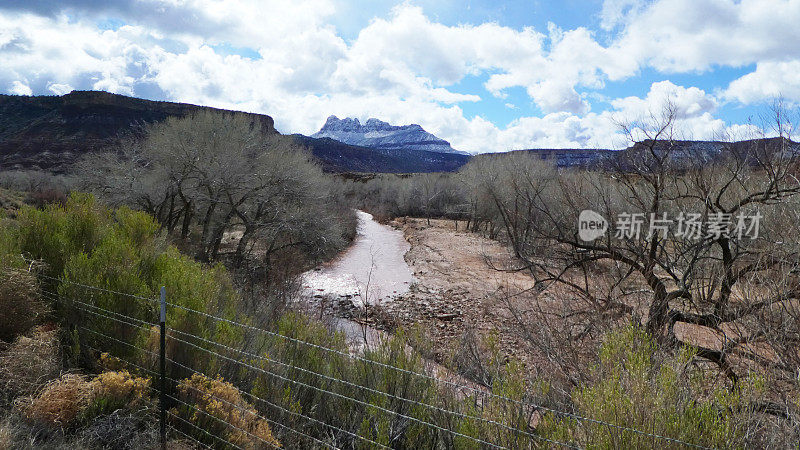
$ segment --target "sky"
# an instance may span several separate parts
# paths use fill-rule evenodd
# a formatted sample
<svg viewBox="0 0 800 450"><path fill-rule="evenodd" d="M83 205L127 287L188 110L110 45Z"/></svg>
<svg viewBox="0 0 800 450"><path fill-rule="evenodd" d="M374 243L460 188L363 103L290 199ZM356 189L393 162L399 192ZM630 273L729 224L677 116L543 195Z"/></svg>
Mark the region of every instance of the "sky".
<svg viewBox="0 0 800 450"><path fill-rule="evenodd" d="M692 139L746 138L767 106L777 97L794 106L800 101L800 0L558 0L468 1L222 0L0 0L0 93L23 95L62 95L74 89L107 91L146 99L175 101L269 114L280 132L310 134L318 131L329 115L365 119L373 117L398 125L416 123L461 150L473 153L529 148L622 148L629 145L616 123L639 119L659 111L667 100L677 107L680 136Z"/></svg>

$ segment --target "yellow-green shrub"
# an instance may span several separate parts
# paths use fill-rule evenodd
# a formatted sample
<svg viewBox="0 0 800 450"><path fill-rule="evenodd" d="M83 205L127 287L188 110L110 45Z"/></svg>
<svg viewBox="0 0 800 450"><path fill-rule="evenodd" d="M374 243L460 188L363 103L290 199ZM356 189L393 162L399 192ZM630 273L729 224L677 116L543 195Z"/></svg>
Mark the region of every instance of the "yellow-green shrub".
<svg viewBox="0 0 800 450"><path fill-rule="evenodd" d="M737 411L743 411L749 397L760 391L758 380L744 380L732 391L724 386L715 388L709 393L701 385L702 374L693 375L691 363L695 355L690 348L682 348L673 355L659 357L656 345L646 333L635 325L630 325L607 336L600 350L598 365L591 370L591 384L577 388L571 396L579 415L620 426L644 431L694 444L717 448L738 448L743 445L744 421L736 416ZM572 442L584 448L651 448L656 444L663 447L672 446L669 441L601 424L576 420L555 415L547 415L539 430L549 437Z"/></svg>
<svg viewBox="0 0 800 450"><path fill-rule="evenodd" d="M115 411L122 408L136 408L149 400L151 380L131 375L127 370L103 372L91 381L91 398L83 416L88 419Z"/></svg>
<svg viewBox="0 0 800 450"><path fill-rule="evenodd" d="M49 427L68 428L81 421L88 422L100 415L111 413L117 409L138 407L149 399L149 380L133 376L126 371L103 372L90 381L78 374L66 374L46 385L39 394L31 398L21 399L17 402L23 417L33 424Z"/></svg>
<svg viewBox="0 0 800 450"><path fill-rule="evenodd" d="M201 428L214 434L226 437L232 443L246 449L281 447L279 441L273 436L272 431L267 421L259 417L253 405L244 400L240 392L236 387L220 378L214 379L194 373L190 378L183 380L178 387L182 400L198 409L196 410L184 408L193 422ZM222 422L232 425L227 427Z"/></svg>

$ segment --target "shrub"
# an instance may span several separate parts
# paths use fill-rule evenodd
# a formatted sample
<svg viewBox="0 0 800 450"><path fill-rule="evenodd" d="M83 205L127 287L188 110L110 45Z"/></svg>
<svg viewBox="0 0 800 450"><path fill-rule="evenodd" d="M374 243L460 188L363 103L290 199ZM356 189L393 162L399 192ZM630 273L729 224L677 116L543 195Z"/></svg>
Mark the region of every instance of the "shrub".
<svg viewBox="0 0 800 450"><path fill-rule="evenodd" d="M68 199L66 205L62 206L52 204L41 210L30 207L23 208L18 214L19 231L18 236L20 250L30 258L45 261L48 266L48 274L52 276L60 276L67 261L71 256L81 252L90 253L108 230L111 218L108 210L97 203L92 195L73 193Z"/></svg>
<svg viewBox="0 0 800 450"><path fill-rule="evenodd" d="M0 210L0 270L6 270L10 268L25 268L26 264L21 257L21 250L19 244L17 222L13 219L6 217L4 211Z"/></svg>
<svg viewBox="0 0 800 450"><path fill-rule="evenodd" d="M67 199L67 196L63 190L51 189L38 190L33 192L30 192L28 196L28 202L38 208L42 208L50 204L58 204L62 205L66 203Z"/></svg>
<svg viewBox="0 0 800 450"><path fill-rule="evenodd" d="M76 374L67 374L48 383L38 396L18 402L24 418L33 424L40 425L50 428L66 428L74 424L81 413L88 405L92 395L92 386L84 377Z"/></svg>
<svg viewBox="0 0 800 450"><path fill-rule="evenodd" d="M47 384L37 396L17 401L23 416L31 423L51 428L57 427L66 429L80 422L89 422L99 416L121 410L131 410L149 401L148 392L150 380L133 376L126 371L103 372L89 382L81 375L67 374Z"/></svg>
<svg viewBox="0 0 800 450"><path fill-rule="evenodd" d="M272 448L281 446L279 441L274 437L267 421L259 417L254 407L243 399L241 393L236 387L220 378L214 379L196 373L190 378L186 379L178 386L182 399L187 403L194 406L198 410L187 410L191 415L191 420L201 428L208 431L212 434L223 435L232 443L244 448ZM229 423L232 427L225 426L220 421ZM211 416L219 420L213 419L207 416Z"/></svg>
<svg viewBox="0 0 800 450"><path fill-rule="evenodd" d="M8 190L0 187L0 215L7 214L13 216L16 210L20 209L25 203L25 197L23 193L12 190ZM2 177L1 172L0 177Z"/></svg>
<svg viewBox="0 0 800 450"><path fill-rule="evenodd" d="M44 327L37 327L27 336L20 336L0 356L0 388L6 400L19 396L30 395L37 391L47 382L58 377L60 370L60 346L55 329L49 330Z"/></svg>
<svg viewBox="0 0 800 450"><path fill-rule="evenodd" d="M9 342L19 335L27 331L40 320L48 312L48 308L40 299L39 287L35 276L26 270L6 268L8 269L0 269L0 312L0 339Z"/></svg>
<svg viewBox="0 0 800 450"><path fill-rule="evenodd" d="M88 419L113 412L122 409L131 409L142 405L149 400L150 380L131 375L127 370L105 372L101 373L91 381L91 398L87 407L83 414L84 418Z"/></svg>
<svg viewBox="0 0 800 450"><path fill-rule="evenodd" d="M598 365L591 370L590 379L595 381L576 389L572 396L578 415L617 425L673 438L693 444L716 448L737 448L744 445L744 419L737 417L737 411L745 411L748 397L760 391L758 380L744 380L733 391L721 386L710 390L701 386L703 373L692 372L693 350L684 347L672 355L659 357L655 343L645 332L635 325L630 325L607 336L600 350ZM540 429L548 437L564 441L571 441L582 447L601 448L652 448L655 442L652 437L596 423L579 422L569 418L547 415ZM669 445L668 441L662 441L660 445Z"/></svg>
<svg viewBox="0 0 800 450"><path fill-rule="evenodd" d="M139 359L130 346L118 342L113 339L140 346L147 344L149 331L121 323L88 310L85 303L151 323L157 315L156 305L144 298L154 298L162 285L168 288L169 302L228 318L234 318L239 298L224 267L219 265L209 267L180 254L174 247L167 246L156 221L148 214L123 207L112 209L98 203L92 195L72 193L65 205L49 205L42 210L26 207L20 210L14 232L0 231L0 239L7 235L11 244L0 243L2 254L21 253L46 265L48 276L63 278L67 282L57 283L45 277L40 282L45 289L58 292L59 300L55 307L56 317L72 327L70 346L77 361L83 349L92 348L126 359ZM173 307L168 314L171 328L228 344L242 340L241 332ZM170 357L182 364L195 362L197 351L170 342ZM207 369L216 374L215 367L210 363ZM93 286L101 289L90 289L81 285ZM171 375L178 376L170 366Z"/></svg>

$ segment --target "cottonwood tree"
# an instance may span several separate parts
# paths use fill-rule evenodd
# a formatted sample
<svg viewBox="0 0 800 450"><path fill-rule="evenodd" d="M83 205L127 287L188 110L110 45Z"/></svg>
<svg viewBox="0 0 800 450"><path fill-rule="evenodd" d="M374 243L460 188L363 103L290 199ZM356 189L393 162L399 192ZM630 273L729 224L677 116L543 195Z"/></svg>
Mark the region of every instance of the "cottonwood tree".
<svg viewBox="0 0 800 450"><path fill-rule="evenodd" d="M636 144L603 170L590 172L552 172L523 168L510 175L491 192L512 249L536 279L539 290L556 286L571 298L562 304L561 316L582 322L584 328L572 335L577 339L588 334L594 323L632 316L666 349L688 344L703 358L714 363L734 383L754 365L779 375L788 386L797 381L800 340L798 305L800 295L798 226L800 185L797 178L798 145L790 139L796 129L779 103L772 110L770 126L761 130L760 139L716 144L706 149L677 140L680 110L670 103L663 110L639 121L622 124L622 129ZM597 240L584 241L578 233L578 216L582 210L593 210L609 220L609 231ZM641 222L640 233L618 233L621 226L632 222ZM694 235L687 234L690 218L704 224ZM757 237L754 229L739 230L736 225L752 226L756 216L760 217ZM728 231L723 233L714 223L726 224Z"/></svg>
<svg viewBox="0 0 800 450"><path fill-rule="evenodd" d="M328 179L311 159L310 153L288 137L265 133L258 122L243 114L212 112L203 112L184 118L171 117L160 123L149 126L141 138L127 140L116 153L90 155L79 164L85 188L99 193L113 204L130 204L153 214L170 233L180 225L180 236L195 244L198 258L208 261L218 259L225 235L236 230L241 234L233 252L237 262L256 255L264 261L287 248L302 246L305 254L316 257L343 245L344 226L341 218L347 215L337 198L333 198Z"/></svg>

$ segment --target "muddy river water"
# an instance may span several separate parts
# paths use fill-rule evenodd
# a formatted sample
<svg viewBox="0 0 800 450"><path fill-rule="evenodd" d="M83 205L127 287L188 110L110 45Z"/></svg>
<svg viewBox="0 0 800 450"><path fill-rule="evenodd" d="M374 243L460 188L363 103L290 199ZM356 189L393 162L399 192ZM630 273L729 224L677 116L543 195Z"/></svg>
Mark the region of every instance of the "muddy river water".
<svg viewBox="0 0 800 450"><path fill-rule="evenodd" d="M410 268L403 257L410 248L402 232L389 226L378 224L371 215L362 211L358 211L358 234L351 247L335 260L303 274L302 285L306 297L350 300L357 307L363 306L363 299L373 305L390 301L394 298L407 292L411 284L416 281ZM347 338L351 351L358 352L363 351L366 346L372 346L388 336L384 332L362 324L356 321L328 314L328 318L338 330L344 333ZM444 367L428 359L425 364L429 372L438 378L443 378L467 386L471 389L479 388L475 384L452 373ZM408 352L413 352L413 348L407 347Z"/></svg>
<svg viewBox="0 0 800 450"><path fill-rule="evenodd" d="M357 236L350 248L334 261L304 274L302 284L306 293L310 295L351 298L356 306L362 306L365 301L369 304L377 304L389 301L396 296L406 293L414 280L413 273L403 257L410 247L402 232L388 226L380 224L373 219L372 215L362 211L357 211L358 219Z"/></svg>

